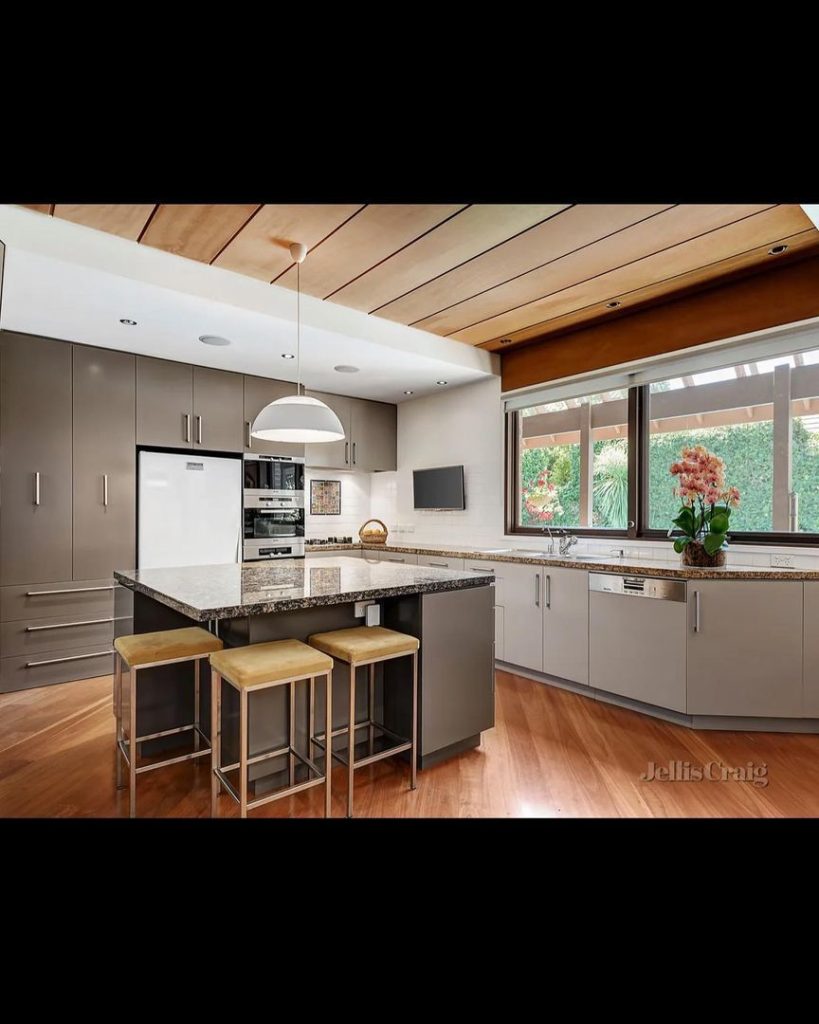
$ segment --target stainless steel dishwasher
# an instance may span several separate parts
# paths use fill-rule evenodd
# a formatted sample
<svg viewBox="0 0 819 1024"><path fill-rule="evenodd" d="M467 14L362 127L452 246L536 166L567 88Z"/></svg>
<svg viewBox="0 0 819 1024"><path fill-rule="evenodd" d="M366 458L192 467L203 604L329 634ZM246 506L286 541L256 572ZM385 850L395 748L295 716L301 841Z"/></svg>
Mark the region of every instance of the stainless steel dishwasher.
<svg viewBox="0 0 819 1024"><path fill-rule="evenodd" d="M687 624L686 581L631 575L589 573L589 684L594 687L650 704L682 712L686 712L686 654Z"/></svg>

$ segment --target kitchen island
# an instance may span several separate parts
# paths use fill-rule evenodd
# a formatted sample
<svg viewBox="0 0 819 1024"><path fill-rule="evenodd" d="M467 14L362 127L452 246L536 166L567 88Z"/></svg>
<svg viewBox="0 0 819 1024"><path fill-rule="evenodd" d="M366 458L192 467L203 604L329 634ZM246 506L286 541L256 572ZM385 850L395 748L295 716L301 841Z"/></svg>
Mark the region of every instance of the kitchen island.
<svg viewBox="0 0 819 1024"><path fill-rule="evenodd" d="M341 555L327 558L114 572L118 582L133 594L133 633L141 633L198 624L213 630L229 648L291 637L305 641L310 634L364 624L364 605L378 604L381 624L419 638L419 768L423 768L479 744L481 732L494 726L493 575L383 562L372 563ZM139 734L170 729L194 720L192 665L171 665L148 670L141 679L137 710ZM397 659L377 665L374 717L397 735L408 735L411 712L411 667L409 659ZM286 688L272 688L252 696L249 732L250 756L283 745L289 729ZM345 725L349 692L348 666L336 662L333 679L333 729ZM229 757L236 741L238 707L231 687L223 688L224 752ZM295 713L297 744L307 741L307 692L300 692ZM210 722L209 670L202 678L202 723ZM357 687L357 720L366 719L367 686ZM317 681L317 728L324 728L322 685ZM257 765L254 778L270 771L269 765Z"/></svg>

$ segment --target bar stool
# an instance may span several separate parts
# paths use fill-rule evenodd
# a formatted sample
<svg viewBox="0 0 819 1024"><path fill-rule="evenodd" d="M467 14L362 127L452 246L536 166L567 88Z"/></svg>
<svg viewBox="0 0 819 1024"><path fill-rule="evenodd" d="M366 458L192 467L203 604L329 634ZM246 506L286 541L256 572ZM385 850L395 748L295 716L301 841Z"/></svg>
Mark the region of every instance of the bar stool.
<svg viewBox="0 0 819 1024"><path fill-rule="evenodd" d="M200 727L200 661L224 646L219 638L200 627L185 627L178 629L123 636L115 639L114 707L116 719L117 775L117 789L122 789L122 758L129 767L129 813L132 818L136 816L136 776L168 765L205 756L210 751L211 743ZM146 669L190 661L194 662L194 693L195 717L193 722L179 727L144 735L137 735L137 673ZM146 741L189 731L194 732L194 752L139 766L139 744ZM122 703L123 693L122 680L123 666L128 669L128 692L129 722L127 743L123 731ZM200 750L200 739L207 745Z"/></svg>
<svg viewBox="0 0 819 1024"><path fill-rule="evenodd" d="M347 766L348 777L347 817L353 817L354 773L356 769L405 751L410 750L410 790L416 789L417 733L417 668L419 640L415 637L379 626L360 626L308 636L309 645L350 665L349 717L347 726L320 735L314 739L318 746L328 744L331 755ZM401 737L374 720L375 668L376 663L412 655L412 721L410 738ZM368 717L364 722L355 723L356 669L369 665ZM355 733L364 727L369 730L369 755L355 760ZM395 740L396 745L377 753L373 753L373 732L375 728ZM346 758L332 751L332 738L348 733L348 753Z"/></svg>
<svg viewBox="0 0 819 1024"><path fill-rule="evenodd" d="M331 816L331 759L326 757L324 774L312 761L315 727L314 713L315 677L326 676L326 715L332 721L332 658L295 639L287 639L219 651L211 656L212 684L212 720L211 735L215 737L212 750L211 815L217 817L217 801L221 785L240 804L240 817L245 818L248 810L325 782L325 817ZM285 747L248 757L248 714L250 694L266 688L289 685L289 742ZM248 801L248 766L289 754L289 785L270 795ZM222 679L238 691L240 704L239 723L239 760L232 765L221 766L222 704ZM296 683L310 681L308 707L308 753L305 757L295 746ZM295 784L295 758L318 777ZM240 773L238 792L226 776L226 772L237 769Z"/></svg>

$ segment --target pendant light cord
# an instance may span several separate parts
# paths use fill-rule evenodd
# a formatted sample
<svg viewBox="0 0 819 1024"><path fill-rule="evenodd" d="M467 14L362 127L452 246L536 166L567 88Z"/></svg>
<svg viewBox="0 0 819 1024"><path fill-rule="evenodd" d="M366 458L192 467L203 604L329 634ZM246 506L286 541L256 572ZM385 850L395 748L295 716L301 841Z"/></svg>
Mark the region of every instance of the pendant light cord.
<svg viewBox="0 0 819 1024"><path fill-rule="evenodd" d="M300 350L300 262L296 262L297 278L297 396L301 394Z"/></svg>

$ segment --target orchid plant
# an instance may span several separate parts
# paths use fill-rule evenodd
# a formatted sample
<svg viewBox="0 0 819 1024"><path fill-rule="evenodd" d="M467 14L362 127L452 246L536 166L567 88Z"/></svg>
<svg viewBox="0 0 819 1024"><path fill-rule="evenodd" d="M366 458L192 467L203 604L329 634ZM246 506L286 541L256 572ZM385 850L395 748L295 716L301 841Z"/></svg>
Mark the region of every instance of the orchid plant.
<svg viewBox="0 0 819 1024"><path fill-rule="evenodd" d="M675 539L673 548L680 554L690 543L700 543L708 555L712 556L727 544L731 512L740 504L740 491L735 487L726 487L724 461L701 445L683 448L681 458L670 466L670 474L679 480L673 492L683 501L678 516L673 520L674 526L684 535Z"/></svg>
<svg viewBox="0 0 819 1024"><path fill-rule="evenodd" d="M549 482L547 470L543 470L538 476L531 487L524 496L524 505L530 519L546 523L553 521L555 517L563 513L563 509L559 502L556 484Z"/></svg>

